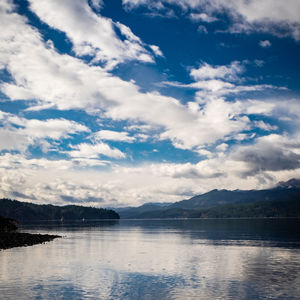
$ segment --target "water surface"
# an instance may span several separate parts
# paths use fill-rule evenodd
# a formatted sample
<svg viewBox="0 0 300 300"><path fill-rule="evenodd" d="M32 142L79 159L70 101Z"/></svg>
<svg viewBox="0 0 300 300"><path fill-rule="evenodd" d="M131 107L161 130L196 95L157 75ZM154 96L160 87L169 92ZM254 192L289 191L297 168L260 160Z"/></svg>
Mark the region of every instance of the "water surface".
<svg viewBox="0 0 300 300"><path fill-rule="evenodd" d="M264 219L256 220L212 220L130 220L68 223L60 224L49 223L23 227L27 232L59 234L64 237L45 244L0 251L0 299L7 299L300 299L300 220L291 219L281 220Z"/></svg>

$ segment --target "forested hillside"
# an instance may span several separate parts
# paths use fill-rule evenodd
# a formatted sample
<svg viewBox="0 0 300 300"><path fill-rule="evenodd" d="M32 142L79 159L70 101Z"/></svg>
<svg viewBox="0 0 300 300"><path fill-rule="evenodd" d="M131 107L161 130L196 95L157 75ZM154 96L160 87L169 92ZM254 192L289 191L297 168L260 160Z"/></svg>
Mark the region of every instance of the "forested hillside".
<svg viewBox="0 0 300 300"><path fill-rule="evenodd" d="M7 218L12 218L17 220L21 222L26 221L56 220L61 220L62 218L65 220L93 219L119 219L119 215L115 211L107 209L87 207L73 205L63 206L45 205L41 205L13 200L7 199L0 199L0 215Z"/></svg>

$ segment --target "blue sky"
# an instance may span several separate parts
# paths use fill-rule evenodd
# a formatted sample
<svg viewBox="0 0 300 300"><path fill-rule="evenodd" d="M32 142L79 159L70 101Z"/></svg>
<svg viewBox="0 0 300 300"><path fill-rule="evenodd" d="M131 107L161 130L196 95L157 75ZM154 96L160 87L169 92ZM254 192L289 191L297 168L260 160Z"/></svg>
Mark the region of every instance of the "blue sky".
<svg viewBox="0 0 300 300"><path fill-rule="evenodd" d="M141 0L106 1L96 0L41 0L15 1L3 0L0 5L0 177L1 183L0 196L39 203L109 206L137 205L151 201L159 202L176 201L214 189L257 189L273 187L277 182L300 176L300 85L300 3L296 0L233 1L217 0L161 0L157 1Z"/></svg>

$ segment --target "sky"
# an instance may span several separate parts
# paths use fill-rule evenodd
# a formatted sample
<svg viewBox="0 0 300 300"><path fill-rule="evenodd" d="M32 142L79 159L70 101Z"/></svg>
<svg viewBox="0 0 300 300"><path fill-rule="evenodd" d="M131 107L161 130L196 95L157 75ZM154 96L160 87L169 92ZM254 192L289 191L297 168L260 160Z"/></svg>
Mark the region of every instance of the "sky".
<svg viewBox="0 0 300 300"><path fill-rule="evenodd" d="M72 204L105 207L137 206L147 202L174 202L215 189L261 189L274 187L277 182L300 177L300 0L108 0L0 0L0 196L27 202L62 205Z"/></svg>

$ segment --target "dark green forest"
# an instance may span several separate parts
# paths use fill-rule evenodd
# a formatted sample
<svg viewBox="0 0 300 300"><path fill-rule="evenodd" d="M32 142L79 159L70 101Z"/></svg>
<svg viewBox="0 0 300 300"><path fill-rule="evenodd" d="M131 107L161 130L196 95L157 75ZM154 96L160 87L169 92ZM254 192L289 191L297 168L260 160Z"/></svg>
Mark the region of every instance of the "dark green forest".
<svg viewBox="0 0 300 300"><path fill-rule="evenodd" d="M41 205L13 200L7 199L0 199L0 215L7 218L12 218L20 222L33 221L56 220L61 220L62 218L65 220L98 219L119 219L119 214L112 210L100 208L85 207L81 206L71 205L63 206L45 205Z"/></svg>
<svg viewBox="0 0 300 300"><path fill-rule="evenodd" d="M150 211L138 214L133 217L141 219L148 218L217 218L271 218L300 217L300 203L299 199L290 199L292 200L276 201L269 201L241 204L232 204L202 209L165 208L165 209Z"/></svg>
<svg viewBox="0 0 300 300"><path fill-rule="evenodd" d="M0 232L11 232L17 230L17 225L15 220L9 218L5 218L1 216L0 217Z"/></svg>

